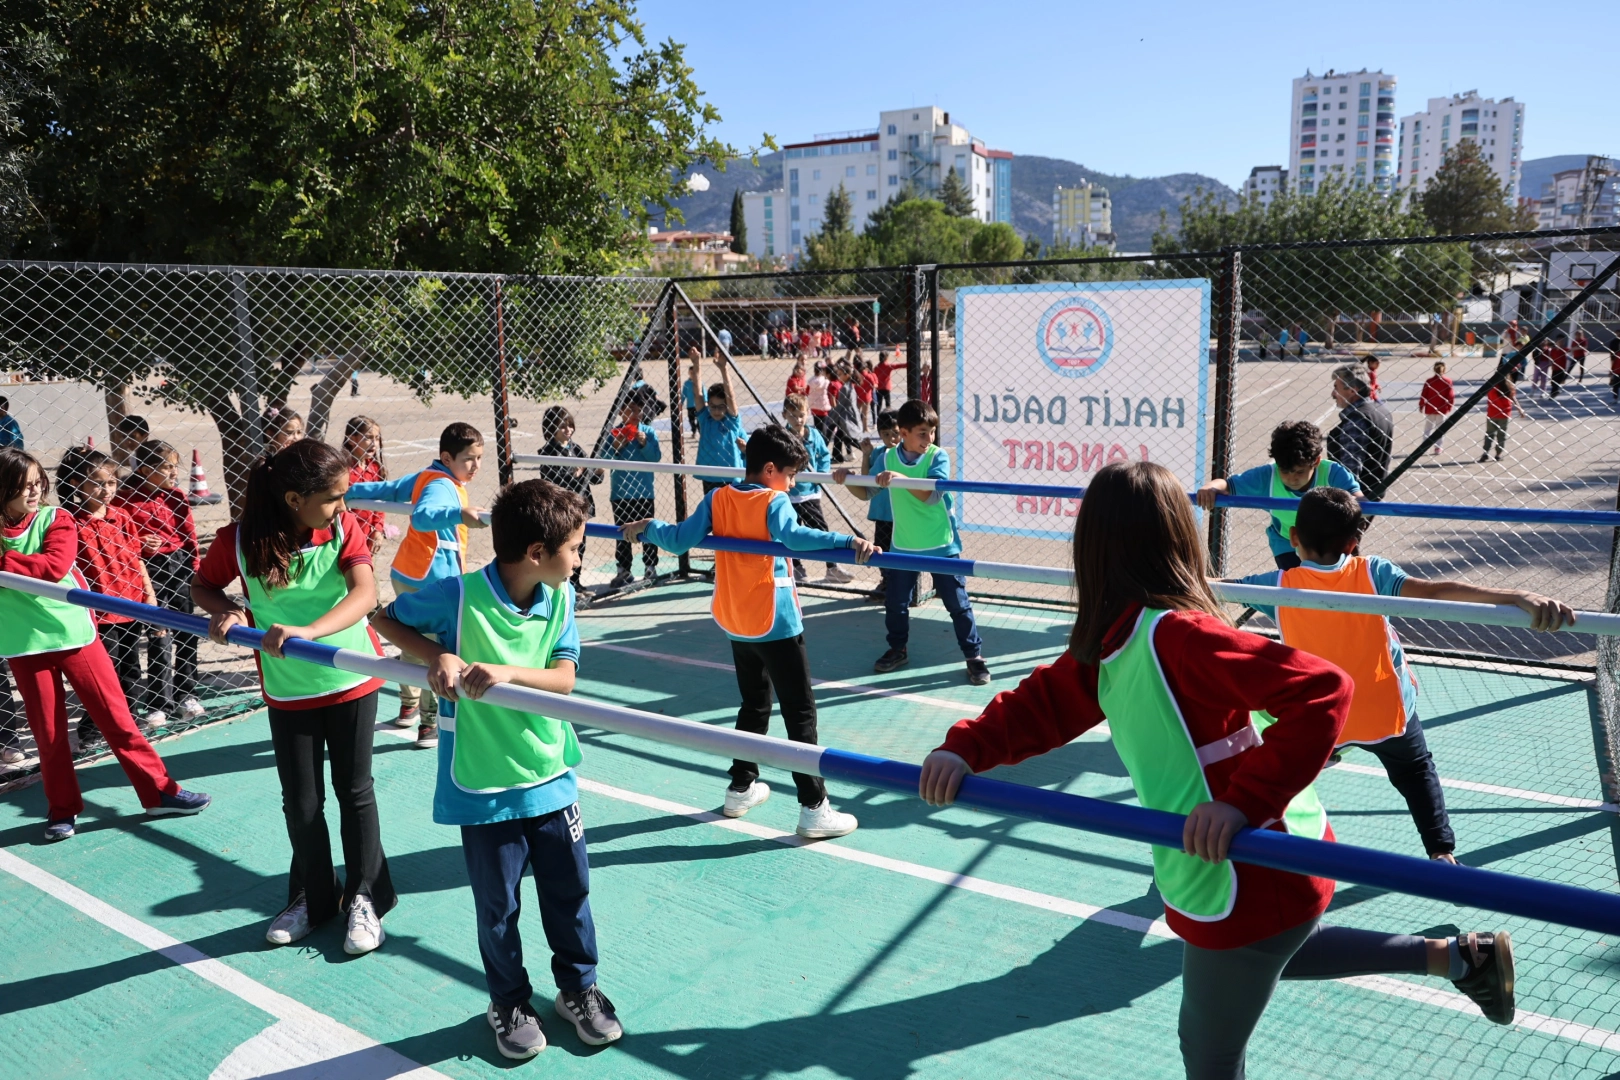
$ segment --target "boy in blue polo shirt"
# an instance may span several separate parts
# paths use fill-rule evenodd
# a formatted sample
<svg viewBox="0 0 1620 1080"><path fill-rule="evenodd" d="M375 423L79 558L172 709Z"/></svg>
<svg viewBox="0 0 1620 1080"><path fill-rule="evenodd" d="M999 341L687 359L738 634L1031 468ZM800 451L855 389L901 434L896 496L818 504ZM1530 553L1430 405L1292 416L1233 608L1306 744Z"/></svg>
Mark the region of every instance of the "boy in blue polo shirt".
<svg viewBox="0 0 1620 1080"><path fill-rule="evenodd" d="M1325 439L1317 425L1304 421L1290 421L1278 425L1272 432L1270 448L1271 464L1257 466L1230 477L1213 479L1197 492L1198 505L1207 511L1215 509L1217 496L1221 494L1267 498L1298 498L1314 488L1339 488L1359 497L1361 489L1354 475L1342 465L1325 458ZM1272 510L1265 535L1277 568L1285 570L1300 566L1300 560L1288 538L1297 514L1294 510Z"/></svg>
<svg viewBox="0 0 1620 1080"><path fill-rule="evenodd" d="M695 464L743 469L747 437L739 418L728 364L723 356L717 353L714 359L720 371L721 381L709 387L707 394L707 408L697 411L696 420L699 441ZM729 482L728 478L699 476L705 495ZM692 379L695 385L701 386L701 357L694 349L692 359Z"/></svg>
<svg viewBox="0 0 1620 1080"><path fill-rule="evenodd" d="M532 867L557 993L553 1007L590 1046L615 1041L624 1033L611 1003L596 986L597 947L589 899L588 860L573 768L581 759L577 740L570 724L481 701L487 689L502 682L566 695L573 689L580 651L570 578L578 565L588 512L582 498L539 478L507 486L490 511L496 562L399 597L372 619L377 631L428 667L428 679L440 699L441 730L432 818L439 824L459 826L476 911L479 946L491 999L487 1015L501 1054L514 1060L532 1057L546 1046L523 959L518 923L522 877Z"/></svg>

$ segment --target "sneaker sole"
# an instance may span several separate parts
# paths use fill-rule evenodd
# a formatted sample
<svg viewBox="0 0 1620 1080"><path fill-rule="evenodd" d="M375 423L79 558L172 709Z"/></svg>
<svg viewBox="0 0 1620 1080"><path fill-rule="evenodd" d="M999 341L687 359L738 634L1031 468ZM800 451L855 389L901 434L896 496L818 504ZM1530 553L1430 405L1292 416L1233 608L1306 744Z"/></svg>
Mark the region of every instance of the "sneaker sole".
<svg viewBox="0 0 1620 1080"><path fill-rule="evenodd" d="M623 1036L622 1030L617 1034L594 1038L588 1035L580 1023L568 1014L561 1002L559 997L554 1003L554 1010L558 1016L573 1025L580 1040L588 1045L595 1046L602 1046L616 1041Z"/></svg>
<svg viewBox="0 0 1620 1080"><path fill-rule="evenodd" d="M414 741L414 745L418 748L427 749L432 748L436 748L440 741L436 738L431 740L423 740L419 739Z"/></svg>
<svg viewBox="0 0 1620 1080"><path fill-rule="evenodd" d="M63 834L51 835L47 835L43 838L49 843L58 843L72 838L76 835L76 831Z"/></svg>
<svg viewBox="0 0 1620 1080"><path fill-rule="evenodd" d="M295 936L286 933L284 941L279 937L272 937L273 931L267 932L264 939L270 944L278 946L284 946L292 944L304 939L314 930L310 928Z"/></svg>
<svg viewBox="0 0 1620 1080"><path fill-rule="evenodd" d="M393 725L400 728L407 728L419 725L419 718L417 714L413 714L407 717L396 717L393 721Z"/></svg>
<svg viewBox="0 0 1620 1080"><path fill-rule="evenodd" d="M492 1029L496 1034L497 1050L502 1056L512 1060L527 1060L536 1056L545 1049L548 1044L545 1040L538 1046L531 1049L508 1050L507 1045L500 1035L499 1030L494 1019L486 1009L486 1019Z"/></svg>
<svg viewBox="0 0 1620 1080"><path fill-rule="evenodd" d="M193 816L203 811L210 804L205 805L190 809L159 807L146 809L145 815L149 817L180 816Z"/></svg>
<svg viewBox="0 0 1620 1080"><path fill-rule="evenodd" d="M837 838L851 834L858 829L858 824L847 829L835 830L812 830L796 829L795 834L802 838L813 840Z"/></svg>
<svg viewBox="0 0 1620 1080"><path fill-rule="evenodd" d="M379 930L376 944L367 949L356 949L351 947L350 940L346 937L343 946L345 953L352 956L358 956L365 955L381 947L387 940L386 930L379 924Z"/></svg>
<svg viewBox="0 0 1620 1080"><path fill-rule="evenodd" d="M740 808L733 808L723 805L720 811L724 817L734 819L742 817L752 809L767 802L770 796L768 791L763 797Z"/></svg>
<svg viewBox="0 0 1620 1080"><path fill-rule="evenodd" d="M1496 962L1502 974L1502 985L1504 993L1511 996L1514 992L1515 982L1515 969L1511 938L1509 932L1504 931L1496 934L1495 941L1497 951Z"/></svg>

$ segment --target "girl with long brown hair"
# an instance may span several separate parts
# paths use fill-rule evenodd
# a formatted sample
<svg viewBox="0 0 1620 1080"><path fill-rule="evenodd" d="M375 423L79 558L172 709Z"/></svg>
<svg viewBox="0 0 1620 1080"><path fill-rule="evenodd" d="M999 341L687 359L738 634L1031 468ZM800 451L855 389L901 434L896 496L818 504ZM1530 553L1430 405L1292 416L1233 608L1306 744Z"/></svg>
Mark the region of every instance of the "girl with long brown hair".
<svg viewBox="0 0 1620 1080"><path fill-rule="evenodd" d="M1153 870L1170 926L1185 942L1179 1036L1186 1074L1198 1080L1243 1077L1246 1045L1280 978L1325 979L1381 972L1446 976L1498 1024L1513 1021L1512 944L1505 933L1471 933L1439 940L1323 925L1319 921L1333 895L1333 881L1227 861L1230 842L1242 827L1266 828L1330 840L1333 834L1311 784L1325 764L1349 710L1353 684L1339 668L1308 654L1230 626L1209 589L1203 552L1187 494L1169 471L1151 462L1109 465L1095 476L1080 506L1073 545L1078 610L1066 653L996 698L978 718L957 723L923 766L919 794L934 806L949 804L964 776L1056 749L1105 720L1143 806L1187 815L1182 850L1153 847Z"/></svg>
<svg viewBox="0 0 1620 1080"><path fill-rule="evenodd" d="M349 485L349 462L341 451L307 438L261 459L250 472L241 521L220 529L191 586L194 599L210 616L210 638L223 644L232 626L264 627L263 651L256 654L292 854L286 903L265 934L271 944L292 944L334 914L348 913L344 950L354 956L375 949L386 939L380 918L397 903L382 846L370 764L380 680L283 657L288 639L307 639L378 656L381 645L365 620L378 602L370 548L362 524L343 504ZM347 880L338 884L324 812L324 760L330 754ZM239 578L249 604L245 608L223 591Z"/></svg>

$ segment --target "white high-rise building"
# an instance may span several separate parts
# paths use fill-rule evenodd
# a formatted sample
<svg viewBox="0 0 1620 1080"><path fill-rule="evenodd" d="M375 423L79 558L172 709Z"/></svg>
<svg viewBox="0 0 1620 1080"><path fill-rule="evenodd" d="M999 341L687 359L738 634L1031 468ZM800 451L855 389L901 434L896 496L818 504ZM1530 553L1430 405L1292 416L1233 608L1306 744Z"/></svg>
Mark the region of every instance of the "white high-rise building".
<svg viewBox="0 0 1620 1080"><path fill-rule="evenodd" d="M1256 199L1261 206L1268 206L1276 196L1287 188L1288 170L1280 166L1254 166L1244 185L1244 196Z"/></svg>
<svg viewBox="0 0 1620 1080"><path fill-rule="evenodd" d="M1352 73L1329 72L1294 79L1290 115L1289 175L1298 193L1311 194L1331 175L1350 185L1370 186L1379 191L1393 190L1395 154L1395 76L1365 69Z"/></svg>
<svg viewBox="0 0 1620 1080"><path fill-rule="evenodd" d="M1474 89L1450 97L1429 99L1427 111L1409 115L1401 120L1397 175L1397 187L1421 191L1441 165L1448 150L1467 141L1477 143L1481 159L1490 166L1512 196L1517 196L1520 180L1524 115L1524 105L1510 97L1500 100L1481 98Z"/></svg>
<svg viewBox="0 0 1620 1080"><path fill-rule="evenodd" d="M819 135L809 142L788 144L783 147L783 187L774 190L744 193L744 212L751 256L797 258L805 249L805 240L821 231L826 200L842 185L851 202L851 227L859 233L872 213L906 187L923 196L935 196L953 167L973 197L974 216L983 222L1011 221L1011 152L989 149L963 126L951 122L949 113L932 106L881 112L878 128Z"/></svg>

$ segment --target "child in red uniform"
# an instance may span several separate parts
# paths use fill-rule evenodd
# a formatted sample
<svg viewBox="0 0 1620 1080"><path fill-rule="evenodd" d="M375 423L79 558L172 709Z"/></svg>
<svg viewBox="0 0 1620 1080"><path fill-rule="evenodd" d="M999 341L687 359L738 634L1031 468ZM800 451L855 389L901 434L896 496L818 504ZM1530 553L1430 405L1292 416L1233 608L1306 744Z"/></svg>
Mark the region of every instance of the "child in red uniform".
<svg viewBox="0 0 1620 1080"><path fill-rule="evenodd" d="M919 794L932 805L949 804L964 776L1061 747L1106 719L1143 805L1187 815L1182 851L1154 847L1155 880L1165 900L1167 924L1185 941L1179 1042L1189 1078L1242 1078L1248 1041L1280 978L1325 979L1384 972L1446 976L1497 1023L1510 1023L1514 1016L1512 953L1508 934L1468 934L1442 940L1319 925L1335 888L1333 881L1225 860L1231 840L1242 828L1253 826L1333 839L1311 787L1348 715L1353 685L1340 669L1301 651L1231 628L1209 590L1202 545L1184 488L1168 470L1151 462L1109 465L1095 475L1079 511L1073 545L1078 611L1066 654L996 698L978 718L957 723L923 765ZM1263 710L1275 718L1261 738L1251 714Z"/></svg>
<svg viewBox="0 0 1620 1080"><path fill-rule="evenodd" d="M128 484L119 491L112 504L128 514L140 536L142 556L159 606L187 613L193 611L189 589L200 551L191 510L185 493L179 489L180 459L174 447L159 439L141 442L133 454L134 466ZM148 636L147 670L152 684L151 697L160 701L166 698L165 684L172 678L174 708L181 720L192 720L206 712L195 695L198 676L196 638L188 634ZM173 639L173 661L171 666L167 645Z"/></svg>
<svg viewBox="0 0 1620 1080"><path fill-rule="evenodd" d="M888 351L880 351L878 358L871 371L875 379L874 400L876 409L879 413L892 410L892 372L905 369L906 365L904 360L890 363Z"/></svg>
<svg viewBox="0 0 1620 1080"><path fill-rule="evenodd" d="M807 379L805 366L803 360L797 360L786 383L784 399L796 396L809 397L809 384Z"/></svg>
<svg viewBox="0 0 1620 1080"><path fill-rule="evenodd" d="M91 591L156 606L156 599L142 559L135 529L126 512L109 505L119 489L115 465L110 457L94 449L74 447L65 452L57 470L57 493L60 504L72 513L78 532L77 566ZM143 690L140 650L144 628L129 616L106 612L93 612L99 633L111 659L133 714L149 727L164 725L166 716ZM93 723L82 719L77 728L81 749L101 739ZM161 635L166 632L153 626L148 632Z"/></svg>
<svg viewBox="0 0 1620 1080"><path fill-rule="evenodd" d="M156 752L138 730L88 609L10 589L0 589L0 654L10 662L39 751L41 776L48 806L45 840L56 841L72 837L83 802L73 765L62 680L64 674L90 718L100 730L150 816L196 814L210 803L209 795L184 791L168 774ZM0 571L83 589L87 586L77 572L78 531L70 514L40 504L48 482L38 461L22 450L0 449L0 518Z"/></svg>
<svg viewBox="0 0 1620 1080"><path fill-rule="evenodd" d="M1441 424L1454 408L1455 394L1452 380L1446 375L1447 365L1443 362L1436 362L1433 366L1433 374L1423 385L1420 395L1419 405L1425 421L1424 435L1425 439ZM1436 442L1433 448L1433 455L1440 455L1442 440Z"/></svg>
<svg viewBox="0 0 1620 1080"><path fill-rule="evenodd" d="M1516 373L1510 372L1506 378L1488 391L1486 417L1485 440L1478 462L1483 463L1489 459L1493 443L1495 447L1495 460L1499 462L1506 444L1509 421L1516 409Z"/></svg>
<svg viewBox="0 0 1620 1080"><path fill-rule="evenodd" d="M388 473L382 461L382 434L379 422L366 416L356 415L348 420L345 426L344 450L348 457L350 484L388 479ZM373 555L386 536L386 515L380 511L354 510L354 514L361 524Z"/></svg>

